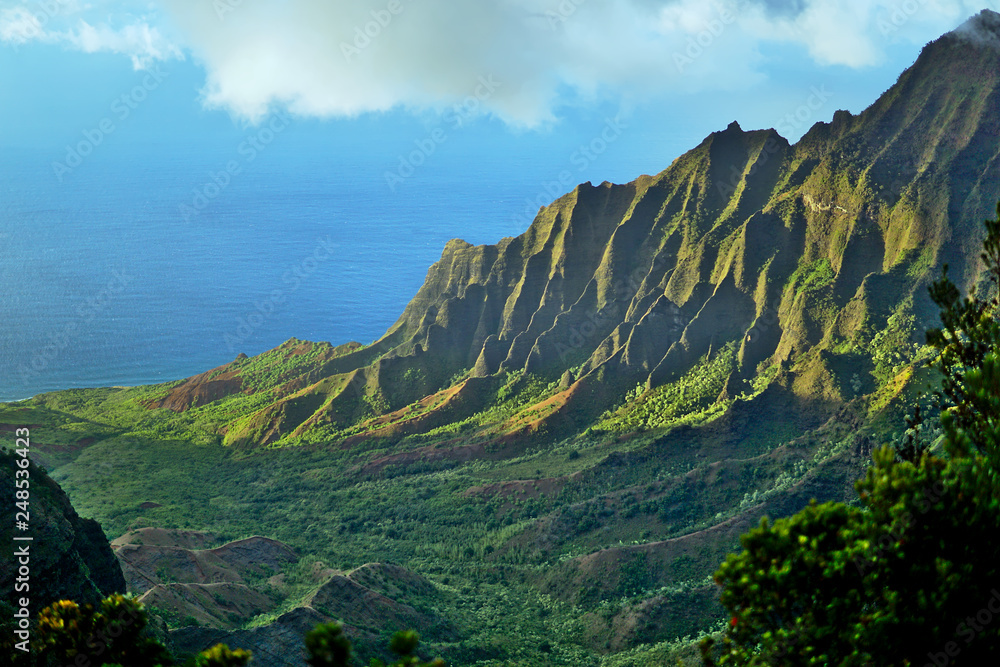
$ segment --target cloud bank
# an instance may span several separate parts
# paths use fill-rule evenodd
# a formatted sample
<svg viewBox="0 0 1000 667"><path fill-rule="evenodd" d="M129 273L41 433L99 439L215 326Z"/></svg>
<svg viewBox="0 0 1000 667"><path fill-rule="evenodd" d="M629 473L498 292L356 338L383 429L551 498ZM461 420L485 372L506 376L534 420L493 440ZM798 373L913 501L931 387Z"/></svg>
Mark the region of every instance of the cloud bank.
<svg viewBox="0 0 1000 667"><path fill-rule="evenodd" d="M517 127L535 127L553 122L563 106L611 98L626 106L672 93L708 89L737 90L764 78L774 45L798 46L817 64L858 68L878 64L893 42L926 42L984 6L969 0L444 0L156 0L139 13L110 1L104 4L119 8L117 23L85 21L75 0L46 0L42 3L5 5L0 1L0 39L12 45L32 40L55 42L84 51L111 51L128 55L138 68L157 60L193 55L205 67L206 83L202 93L206 106L225 109L242 119L259 120L276 106L310 117L341 117L402 107L414 110L442 110L481 92L483 77L496 83L485 97L479 94L479 109ZM76 20L62 29L34 24L44 2L60 5L60 18Z"/></svg>
<svg viewBox="0 0 1000 667"><path fill-rule="evenodd" d="M0 2L0 42L15 47L32 42L59 45L86 53L111 52L129 57L135 69L146 69L156 62L184 57L182 47L169 39L152 23L158 20L156 16L135 16L122 5L115 2L110 8L104 5L83 5L77 0L37 0L32 2ZM108 19L108 9L113 10L113 18Z"/></svg>

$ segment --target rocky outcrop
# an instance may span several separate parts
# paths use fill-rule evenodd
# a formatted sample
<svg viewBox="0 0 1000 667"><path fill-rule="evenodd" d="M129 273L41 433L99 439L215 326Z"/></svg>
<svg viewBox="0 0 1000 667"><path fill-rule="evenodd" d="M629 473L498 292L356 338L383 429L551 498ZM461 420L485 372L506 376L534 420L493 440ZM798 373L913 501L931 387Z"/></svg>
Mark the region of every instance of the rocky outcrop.
<svg viewBox="0 0 1000 667"><path fill-rule="evenodd" d="M28 531L16 531L18 536L31 536L33 541L14 543L14 512L9 513L0 535L6 545L28 545L30 554L29 597L33 614L57 600L68 599L81 603L95 603L112 593L125 593L126 585L122 572L100 525L95 520L80 518L60 486L40 468L32 464L28 467L30 487ZM12 505L15 500L15 470L20 470L16 463L18 457L7 451L0 451L0 496ZM0 592L4 601L16 600L14 591L18 565L17 559L4 557L0 562Z"/></svg>

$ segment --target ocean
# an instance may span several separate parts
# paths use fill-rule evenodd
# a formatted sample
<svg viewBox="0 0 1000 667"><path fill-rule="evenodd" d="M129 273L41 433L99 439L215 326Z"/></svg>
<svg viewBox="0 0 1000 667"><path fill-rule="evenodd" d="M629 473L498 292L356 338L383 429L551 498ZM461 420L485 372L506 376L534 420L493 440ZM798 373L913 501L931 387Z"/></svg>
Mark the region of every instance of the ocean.
<svg viewBox="0 0 1000 667"><path fill-rule="evenodd" d="M400 181L386 178L386 171L401 172L396 160L352 150L350 160L332 148L291 136L251 158L246 146L158 146L143 150L110 148L75 158L62 150L0 150L0 401L11 401L58 389L159 383L187 377L231 361L238 353L257 354L292 338L338 343L375 341L394 323L449 239L458 237L479 245L522 233L530 221L526 199L546 198L545 189L559 163L440 152Z"/></svg>

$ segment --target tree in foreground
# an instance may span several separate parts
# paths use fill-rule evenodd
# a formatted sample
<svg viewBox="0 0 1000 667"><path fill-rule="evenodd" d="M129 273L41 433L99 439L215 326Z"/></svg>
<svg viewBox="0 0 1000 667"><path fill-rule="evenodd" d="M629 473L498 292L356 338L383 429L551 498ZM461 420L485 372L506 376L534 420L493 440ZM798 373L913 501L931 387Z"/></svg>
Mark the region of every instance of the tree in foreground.
<svg viewBox="0 0 1000 667"><path fill-rule="evenodd" d="M82 606L68 600L59 601L42 610L39 614L33 641L33 657L38 665L118 665L122 667L152 667L173 665L172 658L163 645L147 631L147 617L143 605L133 598L114 593L96 606L89 604Z"/></svg>
<svg viewBox="0 0 1000 667"><path fill-rule="evenodd" d="M983 258L994 295L980 299L975 292L964 298L945 273L931 288L931 297L941 310L942 328L929 331L926 338L937 354L930 362L944 377L936 398L944 440L933 449L913 438L902 455L888 446L877 452L865 478L856 483L861 508L835 503L813 504L797 514L753 529L741 538L743 552L730 555L715 575L731 622L718 647L710 638L701 644L705 665L933 665L991 665L1000 653L1000 322L1000 303L996 294L1000 281L1000 204L995 221L987 221Z"/></svg>

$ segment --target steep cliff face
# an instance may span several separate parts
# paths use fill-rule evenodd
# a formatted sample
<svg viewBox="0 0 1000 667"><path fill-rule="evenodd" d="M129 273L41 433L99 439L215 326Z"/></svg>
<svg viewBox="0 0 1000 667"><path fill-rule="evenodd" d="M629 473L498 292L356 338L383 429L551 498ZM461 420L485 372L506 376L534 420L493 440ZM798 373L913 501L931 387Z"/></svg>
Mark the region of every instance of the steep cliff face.
<svg viewBox="0 0 1000 667"><path fill-rule="evenodd" d="M28 469L30 474L29 530L16 534L31 536L32 542L15 543L12 513L0 533L6 544L19 546L28 543L30 564L29 591L14 594L18 565L17 558L0 559L0 588L3 600L8 602L25 595L30 598L32 615L53 602L62 599L70 599L82 603L94 603L113 593L124 593L126 586L122 571L100 526L96 521L79 517L59 485L33 463ZM5 450L0 452L0 495L10 503L14 503L16 457Z"/></svg>
<svg viewBox="0 0 1000 667"><path fill-rule="evenodd" d="M350 442L352 438L426 433L470 418L484 428L492 418L475 416L499 404L498 393L515 373L558 383L513 416L493 419L491 434L505 437L544 429L584 429L638 384L650 390L675 381L724 348L737 352L721 391L722 398L752 393L754 379L775 380L806 401L832 407L886 379L883 358L931 320L925 286L945 262L966 287L975 279L981 221L992 214L1000 189L1000 15L987 11L929 45L889 91L859 116L838 110L830 123L818 123L793 146L773 130L744 131L736 122L711 135L661 173L623 185L585 183L541 210L525 234L482 247L452 240L405 311L383 338L367 348L343 348L269 387L272 401L224 427L226 443L245 448L296 439ZM198 402L212 402L248 361L237 360L184 388ZM185 410L177 388L153 405Z"/></svg>

